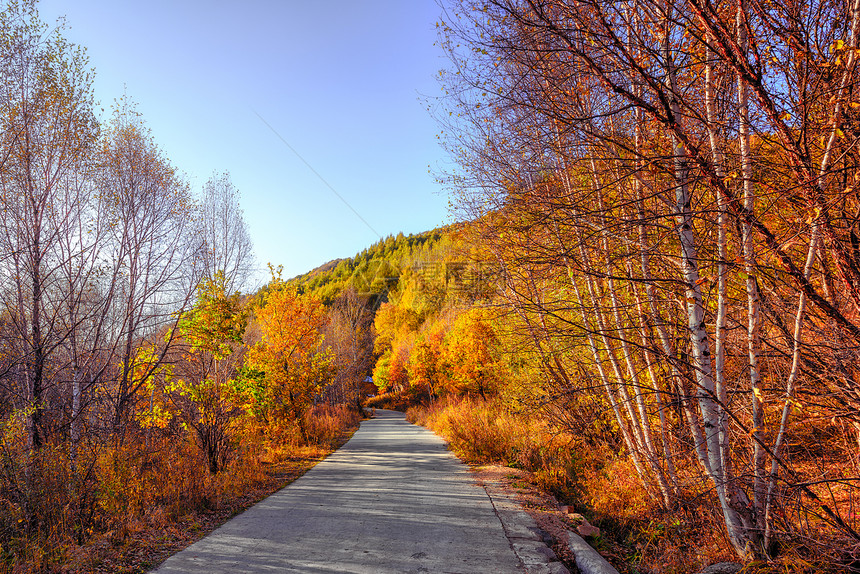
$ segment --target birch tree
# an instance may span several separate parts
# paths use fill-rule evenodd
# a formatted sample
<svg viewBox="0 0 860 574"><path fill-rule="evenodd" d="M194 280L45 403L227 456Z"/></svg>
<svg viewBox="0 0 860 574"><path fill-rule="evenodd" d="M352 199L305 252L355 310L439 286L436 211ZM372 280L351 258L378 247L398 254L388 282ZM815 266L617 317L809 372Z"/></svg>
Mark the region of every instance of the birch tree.
<svg viewBox="0 0 860 574"><path fill-rule="evenodd" d="M460 206L470 217L485 220L508 273L512 263L530 268L522 276L533 285L514 280L505 286L519 294L511 300L543 330L550 315L569 327L551 330L551 337L582 341L617 425L642 480L668 506L673 505L675 471L669 466L679 439L690 436L701 472L710 479L733 548L744 559L768 555L772 531L769 515L777 473L795 474L779 453L790 416L785 405L777 430L766 429L766 406L778 381L765 379L761 360L763 343L793 365L783 405L794 399L800 370L829 381L844 405L853 403L855 383L846 370L804 349L803 330L834 333L845 350L857 349L859 331L845 306L856 307L856 269L848 240L856 220L832 217L833 206L853 202L839 177L853 151L844 124L855 76L858 6L853 2L803 3L786 7L749 0L720 3L639 0L627 2L496 1L455 4L441 31L453 68L442 81L449 94L450 116L441 116L449 148L463 169L447 179L460 192ZM727 385L740 379L749 409L728 401ZM829 520L848 535L857 536L836 511L820 505ZM833 275L844 285L844 297L827 288ZM677 403L680 416L672 421L662 403ZM783 318L786 303L793 308L793 330ZM820 235L827 259L816 259ZM771 171L777 164L786 166L792 176ZM816 493L801 484L800 489L815 501ZM813 282L815 261L823 282Z"/></svg>
<svg viewBox="0 0 860 574"><path fill-rule="evenodd" d="M52 31L39 18L34 3L24 2L9 7L2 15L2 54L4 78L0 90L0 120L2 124L2 168L0 172L0 199L2 210L3 276L11 288L3 291L14 351L17 358L18 407L27 411L27 445L32 450L37 450L46 442L45 418L47 392L57 392L50 363L75 326L63 325L64 304L71 304L80 293L80 284L71 293L63 282L63 271L66 265L74 266L73 255L61 249L64 238L76 234L76 219L84 208L83 189L75 179L76 171L85 164L98 135L98 127L92 112L91 74L84 51L63 39L61 26Z"/></svg>
<svg viewBox="0 0 860 574"><path fill-rule="evenodd" d="M189 307L199 279L193 263L196 248L193 223L193 202L187 186L157 147L133 106L120 102L101 142L98 158L99 171L97 181L101 202L99 207L109 220L111 236L102 253L109 273L106 296L110 300L111 316L110 330L105 336L118 366L111 383L113 425L118 430L123 427L138 389L147 382L151 372L145 371L137 377L134 366L137 347L142 341L154 342L157 334L167 332L175 334L173 330L184 309ZM155 369L168 351L172 338L159 342L158 360L151 363Z"/></svg>
<svg viewBox="0 0 860 574"><path fill-rule="evenodd" d="M246 288L254 267L252 241L239 204L239 192L232 183L228 172L213 174L203 187L203 192L200 202L200 231L202 242L199 258L202 265L202 276L212 279L220 272L224 275L226 289L231 292Z"/></svg>

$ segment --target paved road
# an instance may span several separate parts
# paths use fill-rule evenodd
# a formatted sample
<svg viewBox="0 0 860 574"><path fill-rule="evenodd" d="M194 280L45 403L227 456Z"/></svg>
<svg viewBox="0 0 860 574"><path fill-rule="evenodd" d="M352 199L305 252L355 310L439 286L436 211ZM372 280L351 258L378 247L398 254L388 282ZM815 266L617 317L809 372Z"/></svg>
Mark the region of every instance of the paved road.
<svg viewBox="0 0 860 574"><path fill-rule="evenodd" d="M155 573L299 572L310 573L519 573L523 572L484 489L473 484L467 468L445 449L444 442L428 430L407 423L400 412L377 410L377 418L365 422L347 444L293 483L222 526L213 533L167 560Z"/></svg>

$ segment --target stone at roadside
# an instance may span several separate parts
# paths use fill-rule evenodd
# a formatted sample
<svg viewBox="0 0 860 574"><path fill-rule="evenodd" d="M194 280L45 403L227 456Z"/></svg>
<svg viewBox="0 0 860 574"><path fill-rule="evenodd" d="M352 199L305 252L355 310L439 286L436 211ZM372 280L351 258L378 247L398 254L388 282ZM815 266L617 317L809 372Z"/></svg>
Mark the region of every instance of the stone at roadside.
<svg viewBox="0 0 860 574"><path fill-rule="evenodd" d="M576 512L573 506L565 505L559 505L559 511L563 513L568 515L572 520L577 521L582 521L586 519L580 514Z"/></svg>
<svg viewBox="0 0 860 574"><path fill-rule="evenodd" d="M743 565L735 562L721 562L708 566L698 574L735 574L743 568Z"/></svg>
<svg viewBox="0 0 860 574"><path fill-rule="evenodd" d="M591 525L588 521L583 519L582 523L576 529L579 534L584 537L589 538L594 538L600 535L600 530L598 527Z"/></svg>
<svg viewBox="0 0 860 574"><path fill-rule="evenodd" d="M575 533L569 531L567 534L568 542L568 546L574 555L576 564L582 574L619 574L617 570L602 556L581 537Z"/></svg>

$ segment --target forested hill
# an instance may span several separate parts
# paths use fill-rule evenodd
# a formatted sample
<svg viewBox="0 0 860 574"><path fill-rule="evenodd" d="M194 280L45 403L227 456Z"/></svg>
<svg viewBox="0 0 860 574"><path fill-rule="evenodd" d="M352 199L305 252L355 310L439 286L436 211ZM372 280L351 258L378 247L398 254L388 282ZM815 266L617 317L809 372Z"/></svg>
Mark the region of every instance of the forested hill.
<svg viewBox="0 0 860 574"><path fill-rule="evenodd" d="M388 292L396 287L405 271L435 263L449 261L458 251L453 226L448 226L417 234L405 236L402 232L395 236L390 235L350 258L334 260L288 281L301 293L313 295L327 305L331 304L345 288L352 286L358 294L367 296L375 303Z"/></svg>
<svg viewBox="0 0 860 574"><path fill-rule="evenodd" d="M483 392L493 386L500 375L499 363L501 348L488 315L479 308L493 293L491 277L484 273L479 254L468 237L471 225L445 227L419 234L390 236L349 259L330 262L289 282L301 296L312 296L331 308L331 317L350 317L348 332L357 334L351 339L361 342L351 347L355 356L361 355L361 378L372 372L374 382L380 391L396 394L406 401L417 401L446 393Z"/></svg>

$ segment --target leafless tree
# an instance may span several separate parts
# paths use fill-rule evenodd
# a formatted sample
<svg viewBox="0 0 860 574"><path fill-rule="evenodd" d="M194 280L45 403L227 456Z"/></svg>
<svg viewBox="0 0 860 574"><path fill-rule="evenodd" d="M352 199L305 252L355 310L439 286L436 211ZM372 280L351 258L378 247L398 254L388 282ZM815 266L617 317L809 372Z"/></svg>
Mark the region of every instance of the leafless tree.
<svg viewBox="0 0 860 574"><path fill-rule="evenodd" d="M51 361L74 328L63 321L65 306L80 293L68 292L63 271L75 256L64 251L61 244L64 238L75 234L79 215L86 209L85 188L77 179L77 172L85 165L99 131L92 109L91 75L84 52L63 39L59 31L53 33L40 21L32 3L25 2L4 13L2 25L4 30L3 81L0 88L1 156L7 159L0 170L0 200L4 212L0 222L2 275L7 286L2 295L11 338L8 342L16 357L17 407L27 413L27 443L30 450L39 449L45 442L44 416L47 394L57 392Z"/></svg>
<svg viewBox="0 0 860 574"><path fill-rule="evenodd" d="M188 187L158 149L132 106L120 101L110 126L106 127L98 162L99 168L97 184L101 201L99 208L108 219L111 235L102 256L109 274L105 296L110 300L111 322L105 335L119 368L110 384L113 423L116 429L122 428L134 402L137 391L151 377L151 369L139 374L135 369L135 357L139 347L146 342L158 347L158 356L163 359L175 335L172 329L192 300L200 276L193 265L196 248L193 221L194 209Z"/></svg>
<svg viewBox="0 0 860 574"><path fill-rule="evenodd" d="M224 274L227 289L230 293L246 289L254 268L253 244L239 204L239 191L232 183L228 172L213 174L204 186L199 208L200 212L200 233L203 240L199 257L202 265L203 277L214 278L216 273L220 272Z"/></svg>

